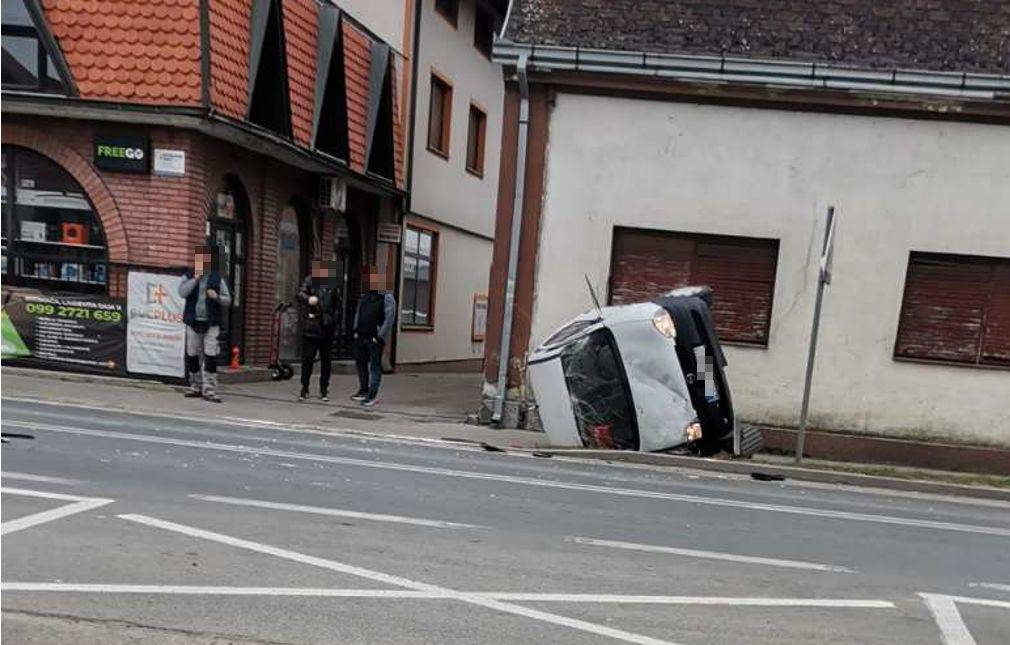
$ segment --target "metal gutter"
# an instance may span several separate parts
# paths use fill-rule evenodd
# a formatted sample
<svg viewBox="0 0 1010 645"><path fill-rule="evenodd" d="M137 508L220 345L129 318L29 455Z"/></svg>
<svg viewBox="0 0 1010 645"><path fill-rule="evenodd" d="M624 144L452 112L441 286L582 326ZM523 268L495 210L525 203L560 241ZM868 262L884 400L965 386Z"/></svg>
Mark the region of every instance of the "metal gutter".
<svg viewBox="0 0 1010 645"><path fill-rule="evenodd" d="M497 388L493 406L492 423L501 424L507 388L507 378L515 300L516 280L522 227L528 140L529 136L529 88L527 75L528 61L528 53L520 52L515 62L520 94L514 198L512 224L510 243L501 341L499 349L499 358Z"/></svg>
<svg viewBox="0 0 1010 645"><path fill-rule="evenodd" d="M881 70L833 64L739 58L724 56L673 55L656 53L523 44L497 39L493 49L493 61L505 65L516 65L521 56L526 56L531 71L572 71L639 76L675 80L769 85L782 87L893 93L932 97L998 101L1010 101L1010 76L959 72L943 72L895 69Z"/></svg>

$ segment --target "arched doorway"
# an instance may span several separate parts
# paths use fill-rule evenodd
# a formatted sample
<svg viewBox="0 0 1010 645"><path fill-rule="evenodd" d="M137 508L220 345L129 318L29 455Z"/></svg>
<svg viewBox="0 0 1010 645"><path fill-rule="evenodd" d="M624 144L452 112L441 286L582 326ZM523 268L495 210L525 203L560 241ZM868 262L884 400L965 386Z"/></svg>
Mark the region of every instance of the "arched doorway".
<svg viewBox="0 0 1010 645"><path fill-rule="evenodd" d="M280 357L285 360L299 360L301 348L300 317L296 299L297 292L304 277L309 271L309 263L312 256L314 235L306 214L306 209L298 201L294 200L283 208L279 215L277 225L277 268L275 282L275 296L277 303L287 303L295 305L282 314L280 330Z"/></svg>
<svg viewBox="0 0 1010 645"><path fill-rule="evenodd" d="M208 214L207 229L208 243L218 247L220 255L220 272L232 292L232 305L226 313L219 338L224 356L230 356L232 347L238 347L244 358L244 326L246 267L249 246L248 223L251 215L248 196L240 181L232 175L227 175Z"/></svg>
<svg viewBox="0 0 1010 645"><path fill-rule="evenodd" d="M2 271L4 284L48 290L83 293L106 293L108 284L108 254L105 234L93 206L81 186L67 171L47 157L26 148L7 145L2 147Z"/></svg>
<svg viewBox="0 0 1010 645"><path fill-rule="evenodd" d="M356 306L361 293L361 285L360 270L362 262L359 225L352 213L337 213L334 240L334 256L340 291L341 312L338 320L339 327L334 349L334 358L343 360L351 358L352 342L351 334Z"/></svg>

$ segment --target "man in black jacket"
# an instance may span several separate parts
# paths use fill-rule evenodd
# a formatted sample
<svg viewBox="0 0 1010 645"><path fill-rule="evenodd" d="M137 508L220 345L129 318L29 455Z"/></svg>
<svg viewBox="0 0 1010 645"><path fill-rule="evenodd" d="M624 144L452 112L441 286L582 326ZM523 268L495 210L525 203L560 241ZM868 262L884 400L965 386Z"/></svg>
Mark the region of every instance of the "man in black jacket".
<svg viewBox="0 0 1010 645"><path fill-rule="evenodd" d="M305 278L297 295L305 310L302 344L301 387L299 400L305 400L308 396L311 376L316 353L320 358L320 398L324 401L328 401L328 390L331 373L331 353L336 327L340 296L336 288L336 273L330 262L325 262L317 259L313 261L310 275Z"/></svg>
<svg viewBox="0 0 1010 645"><path fill-rule="evenodd" d="M375 267L369 269L367 276L368 291L362 295L357 305L354 321L354 355L359 381L359 390L351 399L362 402L364 407L372 407L377 404L377 398L382 375L382 366L381 361L384 347L388 343L396 314L396 305L394 297L384 290L386 282L385 274Z"/></svg>

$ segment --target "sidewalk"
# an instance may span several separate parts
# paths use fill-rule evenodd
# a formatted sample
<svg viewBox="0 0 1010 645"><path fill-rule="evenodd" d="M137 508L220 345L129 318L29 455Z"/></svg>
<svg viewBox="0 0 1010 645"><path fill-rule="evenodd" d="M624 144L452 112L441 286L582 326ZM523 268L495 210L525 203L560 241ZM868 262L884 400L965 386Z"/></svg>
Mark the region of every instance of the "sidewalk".
<svg viewBox="0 0 1010 645"><path fill-rule="evenodd" d="M379 407L367 410L349 400L357 385L355 376L334 374L330 386L331 401L323 404L317 397L304 402L297 401L298 380L222 385L222 405L183 397L184 388L155 382L6 367L2 369L3 396L90 406L148 414L225 420L337 433L357 433L443 442L462 442L509 450L534 451L537 456L586 459L646 466L713 471L768 480L789 479L1010 501L1010 477L807 459L803 467L796 467L789 458L761 453L750 460L711 459L655 453L550 448L546 434L521 430L505 430L466 424L465 419L479 407L480 374L397 374L385 375Z"/></svg>

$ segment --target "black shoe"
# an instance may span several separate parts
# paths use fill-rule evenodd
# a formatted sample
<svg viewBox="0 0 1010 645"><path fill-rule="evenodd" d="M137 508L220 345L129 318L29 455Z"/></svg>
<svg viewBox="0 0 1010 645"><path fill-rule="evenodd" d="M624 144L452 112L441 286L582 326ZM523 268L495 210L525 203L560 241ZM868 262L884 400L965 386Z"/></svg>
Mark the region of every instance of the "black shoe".
<svg viewBox="0 0 1010 645"><path fill-rule="evenodd" d="M298 399L300 401L305 401L308 397L309 392L307 388L303 388L300 392Z"/></svg>
<svg viewBox="0 0 1010 645"><path fill-rule="evenodd" d="M190 390L188 390L184 395L185 398L200 398L202 397L202 393L198 391Z"/></svg>
<svg viewBox="0 0 1010 645"><path fill-rule="evenodd" d="M328 402L329 400L328 394L326 390L322 390L320 394L320 399L324 402Z"/></svg>
<svg viewBox="0 0 1010 645"><path fill-rule="evenodd" d="M215 394L203 395L204 400L215 403L222 403L223 401L219 395Z"/></svg>
<svg viewBox="0 0 1010 645"><path fill-rule="evenodd" d="M351 400L360 402L364 401L368 398L366 392L359 392L351 396Z"/></svg>

